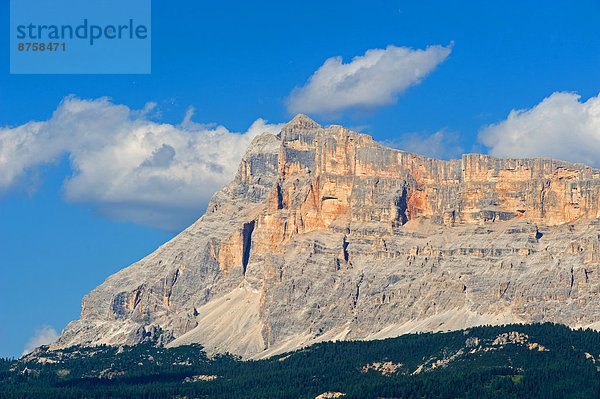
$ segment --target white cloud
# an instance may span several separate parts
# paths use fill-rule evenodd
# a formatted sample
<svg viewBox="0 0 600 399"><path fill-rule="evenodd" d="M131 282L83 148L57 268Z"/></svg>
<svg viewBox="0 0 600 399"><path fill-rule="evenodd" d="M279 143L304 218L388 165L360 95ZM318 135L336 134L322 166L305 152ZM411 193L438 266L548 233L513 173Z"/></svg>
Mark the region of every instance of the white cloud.
<svg viewBox="0 0 600 399"><path fill-rule="evenodd" d="M371 107L394 103L399 93L404 92L408 87L417 84L439 64L445 60L451 51L451 46L443 47L438 45L416 50L405 47L398 47L390 45L385 49L370 49L362 56L354 57L350 63L343 63L342 57L334 57L327 59L323 65L311 76L306 85L300 88L295 88L287 99L288 110L293 113L315 113L324 114L356 107Z"/></svg>
<svg viewBox="0 0 600 399"><path fill-rule="evenodd" d="M40 122L31 122L12 128L0 128L0 188L6 190L15 185L24 184L29 173L41 165L55 162L67 153L74 173L64 181L64 195L68 202L89 204L101 213L115 219L131 221L173 231L183 228L200 215L213 193L233 178L239 162L251 140L262 132L279 133L281 125L269 124L258 118L245 133L234 133L222 126L198 124L192 121L193 108L189 110L181 125L152 122L146 117L156 104L150 103L142 110L135 111L104 98L89 101L68 96L62 101L49 120Z"/></svg>
<svg viewBox="0 0 600 399"><path fill-rule="evenodd" d="M54 342L58 339L59 335L55 329L50 326L45 325L39 329L35 330L34 334L29 340L25 346L22 355L23 356L32 352L36 348L43 345L47 345Z"/></svg>
<svg viewBox="0 0 600 399"><path fill-rule="evenodd" d="M460 158L463 152L463 148L459 145L459 135L453 132L444 129L430 135L416 133L408 133L401 136L397 139L391 140L386 140L381 143L386 146L413 153L433 158L446 160L451 159Z"/></svg>
<svg viewBox="0 0 600 399"><path fill-rule="evenodd" d="M585 102L580 102L580 96L574 93L562 92L555 92L540 103L528 110L512 110L505 121L482 128L479 134L479 139L482 143L490 148L489 154L499 157L549 157L574 162L584 163L596 167L600 166L600 96L590 98Z"/></svg>

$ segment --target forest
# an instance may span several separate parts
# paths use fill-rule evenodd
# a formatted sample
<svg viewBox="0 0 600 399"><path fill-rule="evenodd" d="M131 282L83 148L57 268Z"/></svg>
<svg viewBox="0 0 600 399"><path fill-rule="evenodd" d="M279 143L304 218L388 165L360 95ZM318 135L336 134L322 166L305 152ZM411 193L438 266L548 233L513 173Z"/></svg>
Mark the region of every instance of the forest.
<svg viewBox="0 0 600 399"><path fill-rule="evenodd" d="M232 355L207 356L200 345L166 348L154 346L152 342L131 346L72 347L64 350L50 351L45 346L20 359L0 359L0 398L314 398L318 397L367 398L583 398L600 397L600 333L590 330L572 330L564 325L542 324L474 327L464 331L412 334L384 340L327 342L262 360L243 361Z"/></svg>

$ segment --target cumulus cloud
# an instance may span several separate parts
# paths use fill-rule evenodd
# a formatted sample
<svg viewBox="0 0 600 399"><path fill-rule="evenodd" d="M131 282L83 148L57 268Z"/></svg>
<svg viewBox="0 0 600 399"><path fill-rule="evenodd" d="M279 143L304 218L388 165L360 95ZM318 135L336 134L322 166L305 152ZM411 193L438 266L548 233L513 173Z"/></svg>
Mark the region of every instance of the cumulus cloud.
<svg viewBox="0 0 600 399"><path fill-rule="evenodd" d="M600 96L590 98L585 102L580 102L580 96L574 93L564 92L555 92L531 109L521 110L512 110L506 120L483 128L479 134L479 139L484 145L489 147L489 154L500 157L549 157L574 162L578 162L600 167L600 108Z"/></svg>
<svg viewBox="0 0 600 399"><path fill-rule="evenodd" d="M35 330L34 334L29 340L25 346L23 351L22 356L26 355L32 352L36 348L43 345L47 345L52 343L58 339L59 335L55 329L48 325L44 325L39 329Z"/></svg>
<svg viewBox="0 0 600 399"><path fill-rule="evenodd" d="M362 56L354 57L350 63L344 63L342 57L334 57L327 59L323 65L314 73L303 87L295 88L287 99L288 110L292 113L312 113L325 114L343 110L349 108L362 108L371 107L394 103L398 95L411 86L417 84L439 64L445 60L451 51L451 45L446 47L437 45L428 47L424 50L389 45L386 49L370 49Z"/></svg>
<svg viewBox="0 0 600 399"><path fill-rule="evenodd" d="M112 103L108 98L85 100L70 96L62 101L48 121L30 122L20 126L0 128L0 188L5 190L23 183L29 174L41 165L55 162L68 154L72 171L63 184L65 199L70 202L88 204L101 213L115 219L126 220L171 231L175 231L184 227L200 215L213 193L233 178L241 158L252 139L263 132L279 133L281 125L269 124L264 119L257 119L244 134L232 132L222 126L198 124L192 121L193 109L189 110L181 124L175 125L150 121L148 115L156 104L150 103L142 110L132 110L126 106Z"/></svg>
<svg viewBox="0 0 600 399"><path fill-rule="evenodd" d="M459 135L449 130L444 129L430 135L415 133L407 133L394 140L386 140L381 143L386 146L426 156L433 158L446 160L462 157L463 149L459 143Z"/></svg>

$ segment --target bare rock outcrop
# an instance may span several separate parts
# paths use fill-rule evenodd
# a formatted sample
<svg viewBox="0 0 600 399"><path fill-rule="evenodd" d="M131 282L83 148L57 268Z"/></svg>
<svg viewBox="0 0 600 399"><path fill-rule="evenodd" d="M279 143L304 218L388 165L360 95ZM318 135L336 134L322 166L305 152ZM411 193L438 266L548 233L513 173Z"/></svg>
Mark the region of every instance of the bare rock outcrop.
<svg viewBox="0 0 600 399"><path fill-rule="evenodd" d="M268 356L323 340L383 338L416 331L460 329L483 324L550 321L575 326L600 327L600 171L586 166L548 159L498 159L487 155L467 154L459 160L443 161L388 148L369 137L338 126L322 127L304 115L298 115L276 136L265 134L255 138L242 161L234 181L215 194L205 214L197 222L147 257L112 276L83 298L81 318L69 324L53 347L105 344L133 344L150 338L163 345L200 343L213 352L232 352L247 358Z"/></svg>

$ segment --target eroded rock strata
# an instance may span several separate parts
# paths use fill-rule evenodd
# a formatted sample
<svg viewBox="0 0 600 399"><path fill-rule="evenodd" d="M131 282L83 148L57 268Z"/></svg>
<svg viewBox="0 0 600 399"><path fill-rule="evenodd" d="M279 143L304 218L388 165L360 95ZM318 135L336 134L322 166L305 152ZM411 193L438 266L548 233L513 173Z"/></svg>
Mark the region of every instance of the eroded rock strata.
<svg viewBox="0 0 600 399"><path fill-rule="evenodd" d="M483 324L550 321L575 326L600 327L600 171L586 166L548 159L502 159L470 153L459 160L443 161L385 147L366 136L335 125L325 129L304 115L298 115L276 136L265 133L254 140L243 159L234 181L215 194L205 215L186 230L142 260L113 275L83 299L81 318L69 324L53 347L105 344L132 344L151 338L166 346L200 342L211 352L231 352L247 358L267 356L322 340L382 338L415 331L456 329Z"/></svg>

